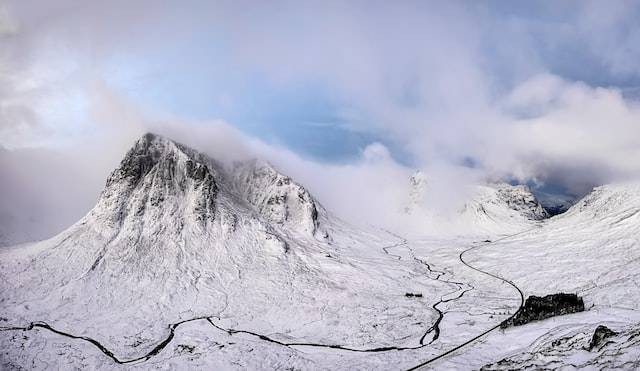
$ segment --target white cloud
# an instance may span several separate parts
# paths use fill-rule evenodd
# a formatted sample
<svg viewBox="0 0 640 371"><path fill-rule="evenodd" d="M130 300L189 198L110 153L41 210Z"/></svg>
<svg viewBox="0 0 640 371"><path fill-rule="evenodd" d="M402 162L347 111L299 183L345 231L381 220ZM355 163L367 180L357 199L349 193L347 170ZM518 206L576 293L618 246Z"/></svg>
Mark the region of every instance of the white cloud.
<svg viewBox="0 0 640 371"><path fill-rule="evenodd" d="M103 69L105 60L122 54L155 61L162 72L161 50L173 45L187 45L195 34L209 36L219 58L227 58L235 73L264 78L275 84L296 86L298 82L321 82L332 94L347 125L383 136L405 149L428 174L434 195L431 204L455 205L456 185L488 179L514 178L561 184L580 194L593 185L637 176L640 172L639 108L623 98L618 88L598 88L555 75L547 54L575 47L595 60L598 70L617 77L636 78L640 73L636 4L621 2L611 5L596 1L571 5L567 21L494 14L486 5L454 2L430 3L373 4L345 3L267 5L232 3L194 3L192 7L121 1L98 3L13 1L0 8L0 143L5 147L34 147L54 144L73 164L85 169L87 188L99 184L133 140L147 130L154 130L201 148L220 158L241 159L257 154L265 157L312 189L329 207L350 218L365 213L380 221L390 218L405 195L409 169L393 161L388 148L374 142L363 150L361 158L346 166L312 162L286 150L247 136L222 120L191 121L147 110L130 103L125 92L113 90ZM223 86L220 94L210 98L229 107L236 107ZM472 170L459 165L471 158L478 166ZM189 58L198 51L187 49L178 58ZM51 167L64 172L64 166L58 164ZM231 71L213 71L223 75Z"/></svg>

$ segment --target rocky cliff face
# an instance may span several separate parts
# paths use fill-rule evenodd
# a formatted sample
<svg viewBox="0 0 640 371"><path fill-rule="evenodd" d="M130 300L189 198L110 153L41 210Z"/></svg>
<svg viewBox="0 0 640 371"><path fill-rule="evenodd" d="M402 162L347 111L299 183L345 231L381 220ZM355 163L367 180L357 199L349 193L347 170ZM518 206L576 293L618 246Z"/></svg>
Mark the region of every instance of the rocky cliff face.
<svg viewBox="0 0 640 371"><path fill-rule="evenodd" d="M511 209L531 220L540 220L548 218L550 216L548 213L535 197L527 186L523 185L519 185L513 186L505 184L501 184L496 186L498 197Z"/></svg>
<svg viewBox="0 0 640 371"><path fill-rule="evenodd" d="M232 173L235 182L242 197L248 201L260 215L270 222L313 236L317 231L319 220L319 214L322 210L321 206L317 203L306 189L286 176L278 172L268 163L254 160L248 162L236 164Z"/></svg>
<svg viewBox="0 0 640 371"><path fill-rule="evenodd" d="M489 184L473 186L471 199L465 203L464 207L460 211L460 219L467 221L468 228L484 232L513 233L530 228L538 221L548 218L549 215L526 186L514 186L507 184Z"/></svg>
<svg viewBox="0 0 640 371"><path fill-rule="evenodd" d="M278 172L269 164L254 160L235 164L232 168L226 168L215 160L170 140L153 134L146 134L136 142L107 180L106 186L96 207L92 210L91 215L115 227L145 219L150 223L170 218L184 220L177 226L196 221L204 229L208 223L213 223L218 212L229 220L237 219L236 206L247 206L243 212L254 211L264 222L313 236L319 225L319 212L322 208L305 188ZM242 203L231 208L224 206L241 199ZM221 194L229 203L220 202L219 198Z"/></svg>
<svg viewBox="0 0 640 371"><path fill-rule="evenodd" d="M438 233L442 232L460 234L511 233L529 228L536 222L551 217L527 186L521 185L510 185L505 183L461 186L448 191L448 196L453 203L452 207L431 205L424 200L431 196L432 202L437 195L430 195L431 191L425 174L417 170L409 179L407 200L403 210L413 224L422 220L424 225Z"/></svg>
<svg viewBox="0 0 640 371"><path fill-rule="evenodd" d="M181 216L188 220L195 220L201 223L214 220L216 208L216 200L219 189L216 179L217 173L205 157L167 139L151 134L146 134L133 145L119 165L109 177L99 202L92 212L95 216L109 220L114 225L122 225L128 221L133 222L143 216L150 221L156 220L160 221L169 217Z"/></svg>

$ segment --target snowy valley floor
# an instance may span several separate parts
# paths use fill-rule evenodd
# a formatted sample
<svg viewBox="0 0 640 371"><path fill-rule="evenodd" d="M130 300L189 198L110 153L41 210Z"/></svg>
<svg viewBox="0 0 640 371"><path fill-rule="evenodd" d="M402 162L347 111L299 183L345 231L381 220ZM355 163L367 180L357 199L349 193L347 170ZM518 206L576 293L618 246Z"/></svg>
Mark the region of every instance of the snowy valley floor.
<svg viewBox="0 0 640 371"><path fill-rule="evenodd" d="M464 266L459 258L461 252L477 246L464 254L470 264L513 281L528 295L554 293L560 291L577 292L586 298L587 312L559 317L505 330L498 329L462 348L424 367L438 369L476 369L491 363L490 369L529 367L536 368L598 366L634 368L639 365L640 347L637 342L624 338L598 352L584 350L596 326L603 324L618 332L632 331L640 321L636 276L640 271L637 265L626 264L626 269L615 272L619 267L614 254L605 260L595 251L556 249L545 251L546 246L558 243L561 239L546 243L545 227L490 243L465 239L400 241L374 253L369 257L387 273L397 272L396 280L403 283L406 292L390 292L402 309L404 302L420 302L424 312L432 314L429 323L415 322L414 326L426 331L438 321L439 311L443 316L438 326L439 334L432 344L422 346L418 332L407 338L398 335L395 345L381 345L419 349L358 352L328 348L284 344L309 342L304 337L294 341L275 330L261 333L246 322L230 313L182 324L175 329L175 336L155 355L127 365L118 365L97 347L86 340L69 338L38 327L30 331L1 331L2 368L53 369L86 368L181 369L409 369L440 355L494 327L517 310L520 303L519 293L507 283ZM335 342L326 344L366 350L378 347L375 338L370 347ZM366 323L353 323L354 331L363 326L375 326L386 321L383 316ZM331 339L332 318L325 318L320 325ZM436 334L434 330L426 334L423 344L429 344ZM406 297L405 293L421 293L424 297ZM357 264L369 264L356 257L350 257ZM3 325L14 325L9 318L2 318ZM88 335L96 339L105 338L101 333ZM627 257L622 260L637 262L637 257ZM409 313L403 322L415 321ZM257 333L224 331L230 329ZM572 338L575 344L565 344ZM435 287L433 281L443 282ZM154 340L159 344L165 339ZM495 363L506 358L502 364Z"/></svg>
<svg viewBox="0 0 640 371"><path fill-rule="evenodd" d="M597 190L565 214L536 224L517 234L496 236L408 239L384 232L360 232L327 223L327 232L336 239L332 244L292 245L289 252L263 264L260 260L247 261L247 270L224 287L224 304L211 309L201 304L197 310L158 314L152 301L121 312L81 312L94 302L90 301L79 307L68 296L78 292L65 287L88 289L94 281L81 277L59 283L62 297L39 293L31 299L18 278L41 251L56 252L34 244L1 251L2 281L0 325L0 369L317 369L408 370L422 365L425 369L637 369L640 365L640 226L639 187L611 187ZM524 297L560 292L576 293L583 296L587 310L503 330L497 326L517 311ZM594 330L603 324L616 333L593 349L587 350ZM283 277L267 269L287 263L299 274ZM49 277L37 277L36 282L51 284ZM207 299L196 298L193 303L207 303ZM158 300L177 304L159 296ZM57 305L47 312L47 305Z"/></svg>

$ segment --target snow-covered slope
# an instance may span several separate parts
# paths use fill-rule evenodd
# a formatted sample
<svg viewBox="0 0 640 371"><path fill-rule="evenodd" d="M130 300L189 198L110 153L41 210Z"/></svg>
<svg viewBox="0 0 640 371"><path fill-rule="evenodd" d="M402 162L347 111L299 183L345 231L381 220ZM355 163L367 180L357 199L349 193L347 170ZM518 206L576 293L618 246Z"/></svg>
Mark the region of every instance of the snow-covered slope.
<svg viewBox="0 0 640 371"><path fill-rule="evenodd" d="M640 352L635 336L640 325L640 183L601 186L565 214L549 219L527 188L498 185L473 186L467 204L450 223L461 233L409 239L378 230L356 228L332 216L300 185L267 164L257 161L226 165L168 139L149 134L139 139L111 175L95 207L80 221L50 240L0 250L0 369L85 369L406 369L425 363L435 369L495 369L611 366L633 369ZM572 291L584 297L587 311L502 330L492 330L517 310L521 299L518 289L526 296ZM595 350L582 349L599 324L618 332ZM428 190L429 182L415 181L416 186Z"/></svg>
<svg viewBox="0 0 640 371"><path fill-rule="evenodd" d="M34 220L30 219L17 218L17 217L11 214L6 213L4 214L0 214L0 247L9 246L28 241L32 241L35 239L29 231L36 229L37 224Z"/></svg>
<svg viewBox="0 0 640 371"><path fill-rule="evenodd" d="M608 223L615 225L625 222L629 226L635 225L634 220L626 220L629 218L634 217L640 208L640 184L633 182L627 183L611 184L598 187L574 205L566 212L556 219L565 223L572 223L576 221L591 223Z"/></svg>
<svg viewBox="0 0 640 371"><path fill-rule="evenodd" d="M270 222L287 227L293 231L304 233L313 236L318 232L318 223L319 213L326 214L306 189L286 176L277 172L270 164L256 160L236 164L233 170L233 176L239 192L257 211L260 215Z"/></svg>
<svg viewBox="0 0 640 371"><path fill-rule="evenodd" d="M431 205L426 200L430 190L428 180L424 173L418 171L409 178L409 190L407 203L404 209L405 213L411 216L410 223L415 224L414 230L421 231L423 235L467 235L510 234L528 228L549 217L548 213L541 205L527 186L521 185L511 185L504 183L467 186L455 199L464 201L462 206L452 211L443 211L441 207Z"/></svg>
<svg viewBox="0 0 640 371"><path fill-rule="evenodd" d="M103 344L120 359L130 359L152 352L168 335L168 325L200 318L211 330L216 331L205 319L218 321L217 326L249 329L258 333L271 334L280 341L338 344L355 348L373 348L389 346L421 346L419 340L438 313L424 308L437 300L436 296L418 300L403 299L406 291L435 291L448 289L446 283L405 276L415 262L400 262L384 248L403 243L400 239L382 231L356 229L330 216L304 188L266 164L254 161L227 167L207 156L160 136L148 134L138 140L110 176L96 206L76 224L53 239L0 251L0 280L2 284L0 320L10 327L28 327L29 323L40 321L77 336L88 336ZM108 357L97 357L92 367L114 366ZM4 348L8 349L26 340L2 338ZM6 353L3 357L12 357L19 353ZM224 358L228 368L233 360Z"/></svg>
<svg viewBox="0 0 640 371"><path fill-rule="evenodd" d="M478 185L473 187L471 199L465 203L457 220L462 223L461 229L481 233L490 233L503 234L514 233L530 227L539 221L548 218L548 214L528 188L523 185L515 185L503 184Z"/></svg>
<svg viewBox="0 0 640 371"><path fill-rule="evenodd" d="M543 226L488 246L468 257L475 266L508 278L521 288L525 295L543 295L560 292L576 293L584 298L587 311L507 330L504 335L491 337L494 348L505 350L501 353L488 352L496 357L490 362L480 348L466 354L467 362L473 358L479 368L483 363L491 364L487 369L553 368L563 365L591 369L612 368L635 369L639 368L640 345L632 339L640 328L640 231L640 183L601 185L565 213L551 219ZM592 350L586 349L595 329L600 325L605 325L620 334L609 339L611 343ZM520 339L508 345L510 339Z"/></svg>

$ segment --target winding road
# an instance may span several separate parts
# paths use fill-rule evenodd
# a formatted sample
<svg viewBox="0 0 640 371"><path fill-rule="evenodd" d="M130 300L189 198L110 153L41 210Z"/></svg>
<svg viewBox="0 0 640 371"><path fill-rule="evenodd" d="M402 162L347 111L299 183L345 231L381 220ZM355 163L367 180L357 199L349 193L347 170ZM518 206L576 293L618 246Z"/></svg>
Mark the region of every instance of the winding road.
<svg viewBox="0 0 640 371"><path fill-rule="evenodd" d="M441 299L431 307L438 312L438 318L426 331L419 341L419 345L411 347L393 346L359 349L341 345L310 343L299 342L295 343L288 343L279 341L264 335L245 330L231 329L224 328L213 321L216 316L201 316L174 323L168 326L169 332L168 336L147 353L136 358L125 360L119 358L110 350L98 341L90 337L74 335L55 328L43 321L32 322L26 327L0 327L0 331L29 331L40 328L68 338L86 341L96 347L104 354L118 364L129 364L147 361L162 351L173 340L176 330L180 325L190 322L203 320L219 330L226 332L230 335L240 333L256 337L264 341L288 347L312 347L334 349L355 352L378 352L412 350L424 348L434 342L441 335L439 326L444 317L444 313L438 307L442 304L459 299L467 292L474 288L465 283L441 279L445 274L445 272L433 270L429 263L415 256L406 239L402 238L403 242L382 248L385 253L401 261L401 256L392 254L387 250L394 247L406 246L414 260L426 267L430 274L437 275L433 279L458 286L456 290L442 297L458 292L458 295L447 299ZM528 230L516 234L503 237L499 239L470 247L461 252L458 257L461 263L474 271L484 274L508 284L516 290L520 299L519 308L507 320L511 319L521 310L524 303L524 294L513 282L494 274L473 266L464 259L464 255L470 251L479 249L490 244L528 232ZM470 339L409 369L414 370L424 367L457 351L483 337L500 327L501 322ZM430 333L434 334L431 341L425 343L425 339ZM463 288L466 284L470 288Z"/></svg>
<svg viewBox="0 0 640 371"><path fill-rule="evenodd" d="M473 246L461 252L458 257L461 263L473 270L491 277L506 283L514 288L518 292L520 299L520 303L517 310L504 321L512 320L522 309L525 301L524 295L521 289L511 281L499 276L470 265L467 261L464 260L464 255L470 251L475 250L496 242L517 236L530 231L530 229L516 234L507 236L479 245ZM502 323L501 322L490 328L470 339L450 349L415 366L407 370L408 371L416 370L422 368L455 352L463 348L499 328Z"/></svg>

